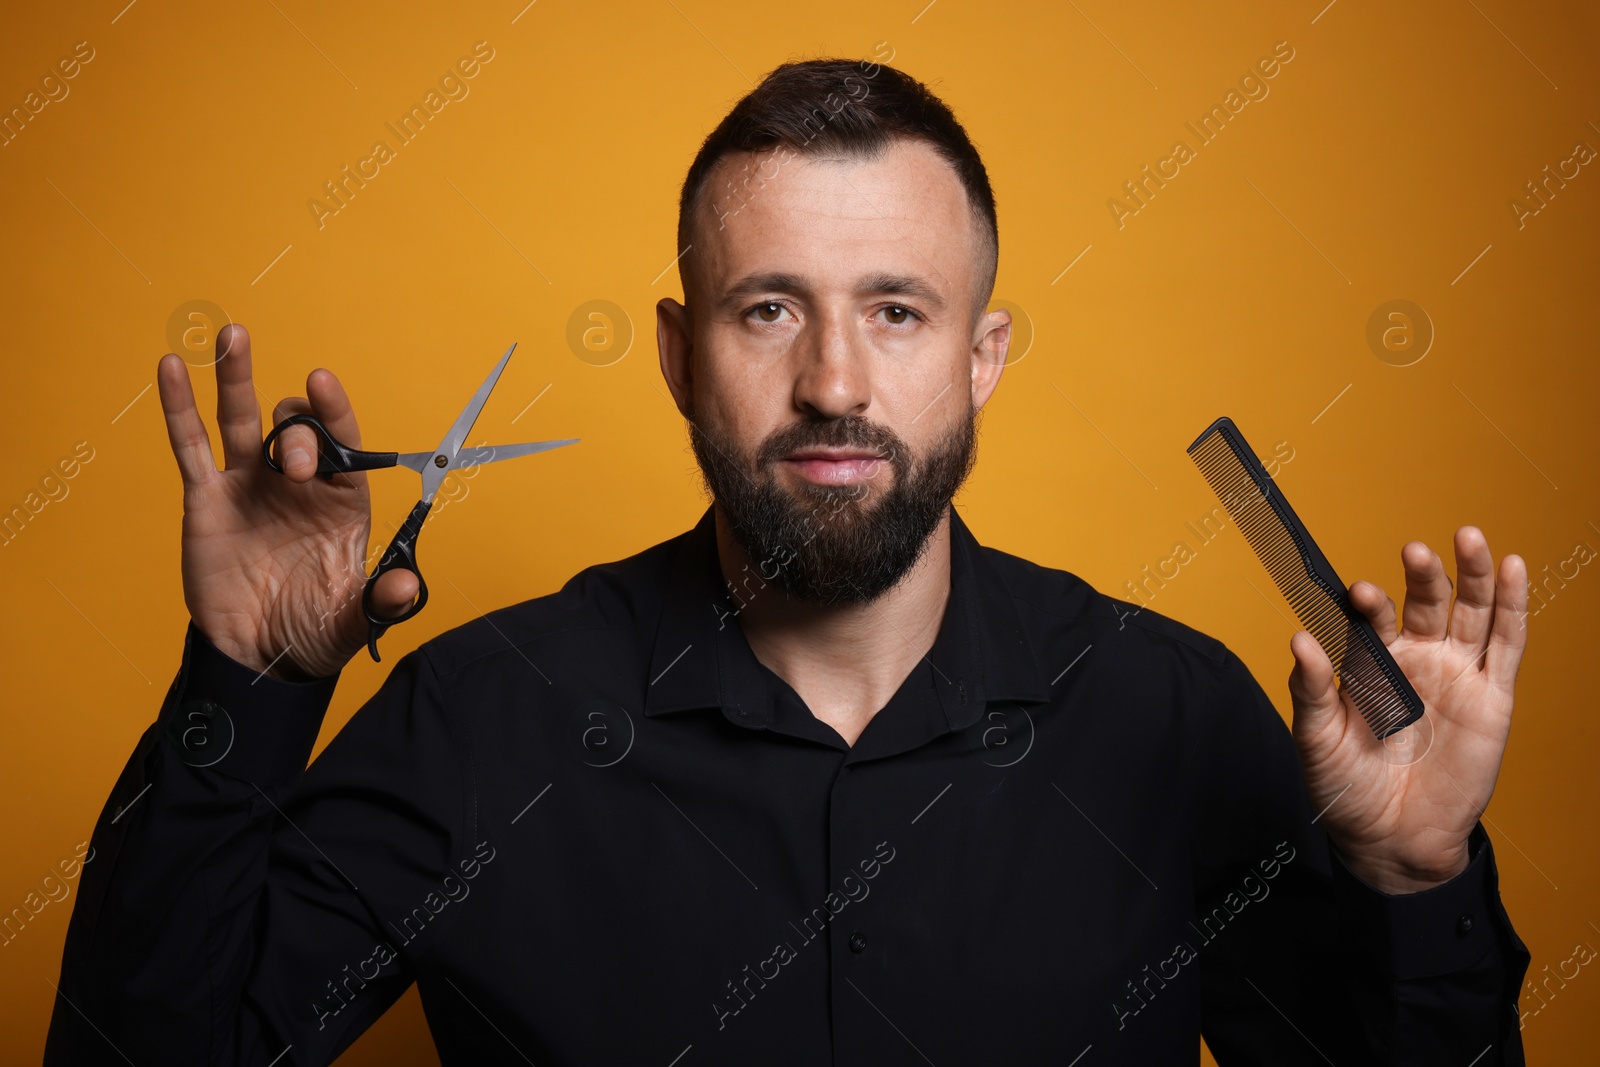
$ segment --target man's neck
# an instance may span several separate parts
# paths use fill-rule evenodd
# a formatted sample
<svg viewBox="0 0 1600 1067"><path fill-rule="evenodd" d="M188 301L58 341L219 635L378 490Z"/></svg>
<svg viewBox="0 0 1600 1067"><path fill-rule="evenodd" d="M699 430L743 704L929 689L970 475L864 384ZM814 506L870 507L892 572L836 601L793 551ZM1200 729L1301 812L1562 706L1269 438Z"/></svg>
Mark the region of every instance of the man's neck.
<svg viewBox="0 0 1600 1067"><path fill-rule="evenodd" d="M714 514L721 571L743 606L738 614L742 632L758 660L790 684L815 717L833 728L851 746L875 714L889 701L918 661L932 648L941 627L951 588L949 511L930 536L926 552L898 583L871 603L823 606L790 598L779 586L762 580L760 568L737 542L719 506Z"/></svg>

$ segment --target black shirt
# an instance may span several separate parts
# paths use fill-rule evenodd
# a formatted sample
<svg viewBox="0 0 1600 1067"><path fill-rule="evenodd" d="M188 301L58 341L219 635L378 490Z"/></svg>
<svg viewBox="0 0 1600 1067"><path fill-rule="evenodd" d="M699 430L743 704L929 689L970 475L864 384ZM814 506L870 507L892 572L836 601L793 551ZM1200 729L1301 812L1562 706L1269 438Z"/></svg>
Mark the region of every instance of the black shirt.
<svg viewBox="0 0 1600 1067"><path fill-rule="evenodd" d="M1426 893L1385 897L1351 875L1321 832L1286 725L1242 661L1221 642L1150 610L1134 611L1075 577L978 544L952 508L951 596L935 644L851 747L750 651L736 614L750 596L783 596L753 573L731 596L719 570L711 509L694 529L624 560L582 570L558 592L496 611L434 638L398 660L382 687L306 768L338 676L297 684L261 676L218 652L190 623L181 670L103 809L69 929L46 1064L327 1064L415 981L443 1064L868 1065L929 1064L1196 1064L1202 1030L1220 1064L1521 1064L1515 999L1529 958L1500 905L1492 852L1480 824L1467 871Z"/></svg>

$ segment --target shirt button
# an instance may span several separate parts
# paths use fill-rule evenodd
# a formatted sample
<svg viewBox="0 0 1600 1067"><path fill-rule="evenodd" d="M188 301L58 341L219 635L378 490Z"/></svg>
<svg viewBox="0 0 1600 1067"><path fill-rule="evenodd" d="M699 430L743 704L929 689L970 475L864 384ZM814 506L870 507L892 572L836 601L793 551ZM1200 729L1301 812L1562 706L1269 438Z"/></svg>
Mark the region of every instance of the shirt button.
<svg viewBox="0 0 1600 1067"><path fill-rule="evenodd" d="M198 715L206 719L212 719L219 708L215 702L205 699L197 699L191 698L183 702L180 709L186 717L192 717Z"/></svg>
<svg viewBox="0 0 1600 1067"><path fill-rule="evenodd" d="M199 767L209 767L221 761L232 748L234 731L232 720L222 705L208 699L191 698L182 702L168 725L168 737L179 753L179 758L188 765Z"/></svg>
<svg viewBox="0 0 1600 1067"><path fill-rule="evenodd" d="M861 932L853 932L849 938L848 945L852 952L857 953L863 952L867 946L867 939Z"/></svg>
<svg viewBox="0 0 1600 1067"><path fill-rule="evenodd" d="M1456 925L1458 934L1463 936L1467 934L1472 930L1474 922L1471 913L1460 915Z"/></svg>

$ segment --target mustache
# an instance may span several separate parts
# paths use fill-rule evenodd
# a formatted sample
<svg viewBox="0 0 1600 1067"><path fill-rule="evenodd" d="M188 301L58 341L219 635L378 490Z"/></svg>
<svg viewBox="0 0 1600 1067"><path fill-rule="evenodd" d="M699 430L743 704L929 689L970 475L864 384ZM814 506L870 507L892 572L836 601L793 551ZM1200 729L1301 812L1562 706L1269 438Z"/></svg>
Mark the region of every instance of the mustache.
<svg viewBox="0 0 1600 1067"><path fill-rule="evenodd" d="M854 415L833 419L804 421L775 432L763 443L756 457L757 468L766 467L794 451L810 447L853 448L875 452L887 460L898 470L903 470L909 461L909 450L897 434L859 415Z"/></svg>

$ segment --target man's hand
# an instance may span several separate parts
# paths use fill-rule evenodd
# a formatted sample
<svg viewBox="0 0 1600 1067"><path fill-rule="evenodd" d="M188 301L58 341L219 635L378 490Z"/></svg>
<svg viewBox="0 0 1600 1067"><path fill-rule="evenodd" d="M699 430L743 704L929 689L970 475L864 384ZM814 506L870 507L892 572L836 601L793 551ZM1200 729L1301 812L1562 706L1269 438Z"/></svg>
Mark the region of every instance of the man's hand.
<svg viewBox="0 0 1600 1067"><path fill-rule="evenodd" d="M1293 730L1314 807L1319 810L1331 841L1354 872L1378 890L1392 894L1416 892L1450 880L1468 864L1467 838L1492 795L1511 723L1514 682L1526 643L1527 591L1526 565L1518 555L1506 555L1496 572L1486 540L1478 527L1462 526L1454 536L1459 585L1452 609L1452 587L1439 556L1420 541L1402 547L1406 584L1402 634L1397 635L1395 602L1377 585L1358 581L1349 588L1352 602L1367 618L1425 704L1424 718L1380 743L1341 686L1336 688L1331 662L1313 636L1303 629L1290 638L1296 662L1288 680L1294 709Z"/></svg>
<svg viewBox="0 0 1600 1067"><path fill-rule="evenodd" d="M365 473L336 474L330 482L316 476L318 440L310 427L292 426L277 439L277 458L285 473L272 472L262 456L263 430L252 377L250 338L242 326L230 323L217 334L218 425L223 441L224 470L217 470L207 431L198 413L185 362L173 353L158 361L157 379L170 442L183 479L182 573L185 601L194 623L217 648L236 661L279 678L300 680L334 674L366 642L367 624L361 607L370 519L369 495ZM307 398L286 398L275 407L274 422L303 411L315 413L334 437L357 449L361 440L349 399L333 373L317 368L307 378ZM405 569L387 572L373 590L373 611L384 618L402 613L416 595L417 578Z"/></svg>

